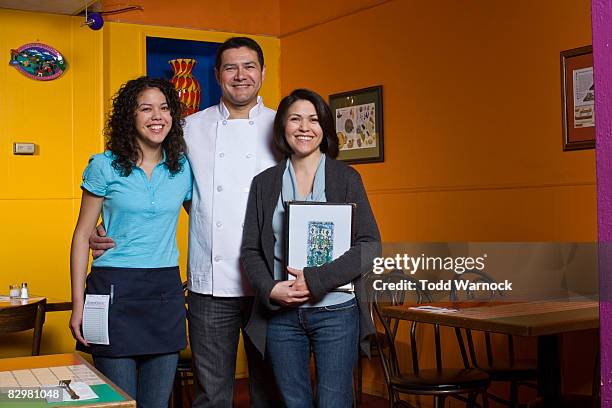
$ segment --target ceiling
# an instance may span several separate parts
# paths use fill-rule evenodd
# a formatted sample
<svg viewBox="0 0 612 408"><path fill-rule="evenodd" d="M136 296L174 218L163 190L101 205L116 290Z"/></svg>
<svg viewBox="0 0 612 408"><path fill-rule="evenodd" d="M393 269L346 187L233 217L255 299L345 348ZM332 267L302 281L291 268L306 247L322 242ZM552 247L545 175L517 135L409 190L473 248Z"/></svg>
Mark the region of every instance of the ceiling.
<svg viewBox="0 0 612 408"><path fill-rule="evenodd" d="M96 0L55 0L51 1L45 0L0 0L0 8L12 9L56 14L73 15L77 15L84 11L86 6L91 7L91 9L95 11L95 3L99 2Z"/></svg>

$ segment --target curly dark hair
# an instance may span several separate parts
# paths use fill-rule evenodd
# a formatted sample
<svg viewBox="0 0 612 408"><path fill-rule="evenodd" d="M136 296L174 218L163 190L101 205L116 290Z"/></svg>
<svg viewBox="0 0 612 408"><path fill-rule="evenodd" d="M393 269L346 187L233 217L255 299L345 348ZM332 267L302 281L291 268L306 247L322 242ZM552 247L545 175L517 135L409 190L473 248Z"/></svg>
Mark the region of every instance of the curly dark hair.
<svg viewBox="0 0 612 408"><path fill-rule="evenodd" d="M164 94L172 117L172 126L162 145L166 155L165 165L172 175L181 171L183 166L183 156L186 149L182 126L184 122L182 118L183 108L177 92L172 84L164 79L157 79L143 76L125 83L113 98L112 112L108 118L104 132L106 140L106 149L111 151L117 158L113 161L113 167L120 171L123 176L129 175L141 156L141 151L137 141L137 131L135 125L135 117L137 106L137 98L145 89L157 88Z"/></svg>

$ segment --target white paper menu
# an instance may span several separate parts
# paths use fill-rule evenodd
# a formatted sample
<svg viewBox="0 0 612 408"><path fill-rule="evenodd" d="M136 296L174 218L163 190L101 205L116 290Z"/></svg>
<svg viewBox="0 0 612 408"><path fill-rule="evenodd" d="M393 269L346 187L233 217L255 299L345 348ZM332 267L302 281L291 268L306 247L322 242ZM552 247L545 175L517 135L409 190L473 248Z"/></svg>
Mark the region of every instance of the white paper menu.
<svg viewBox="0 0 612 408"><path fill-rule="evenodd" d="M110 295L95 295L87 294L85 298L82 326L83 332L83 336L88 343L96 344L109 345L108 320L108 315L110 300Z"/></svg>

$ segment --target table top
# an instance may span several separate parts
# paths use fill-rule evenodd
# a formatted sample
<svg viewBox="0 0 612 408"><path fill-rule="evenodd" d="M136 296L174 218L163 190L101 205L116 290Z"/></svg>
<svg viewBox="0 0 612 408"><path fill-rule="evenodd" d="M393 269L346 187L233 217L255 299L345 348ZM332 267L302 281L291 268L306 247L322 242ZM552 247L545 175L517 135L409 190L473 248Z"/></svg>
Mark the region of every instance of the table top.
<svg viewBox="0 0 612 408"><path fill-rule="evenodd" d="M71 301L67 300L56 299L47 297L46 312L66 311L70 311L72 307ZM34 295L26 299L19 299L9 300L7 296L0 296L0 309L16 306L38 301L45 297Z"/></svg>
<svg viewBox="0 0 612 408"><path fill-rule="evenodd" d="M76 365L85 365L108 385L101 385L108 388L110 386L115 393L120 395L115 398L123 397L123 401L118 401L106 402L98 400L93 400L89 402L84 401L80 402L54 403L51 405L41 402L38 406L44 407L49 406L57 407L68 406L77 406L81 408L95 407L96 408L136 408L136 402L98 371L82 357L74 352L70 354L59 354L39 356L0 359L0 371L6 371L56 367Z"/></svg>
<svg viewBox="0 0 612 408"><path fill-rule="evenodd" d="M465 302L453 303L449 302L430 304L434 306L457 309L459 311L443 313L414 309L415 305L387 306L382 308L382 313L389 317L426 323L436 323L440 325L523 336L540 336L551 335L574 331L599 328L599 303L595 301L531 301L529 302Z"/></svg>

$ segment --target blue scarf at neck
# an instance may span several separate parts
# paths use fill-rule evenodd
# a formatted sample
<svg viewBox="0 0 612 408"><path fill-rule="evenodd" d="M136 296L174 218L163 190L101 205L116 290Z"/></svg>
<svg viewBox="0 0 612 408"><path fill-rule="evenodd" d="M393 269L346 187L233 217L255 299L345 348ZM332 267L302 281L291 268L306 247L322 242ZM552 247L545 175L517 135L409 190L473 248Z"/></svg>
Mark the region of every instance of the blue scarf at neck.
<svg viewBox="0 0 612 408"><path fill-rule="evenodd" d="M322 153L315 175L312 191L305 197L299 197L298 187L296 175L290 159L287 160L287 166L283 175L282 192L282 198L283 202L290 201L303 201L326 202L325 189L325 164L326 156Z"/></svg>

